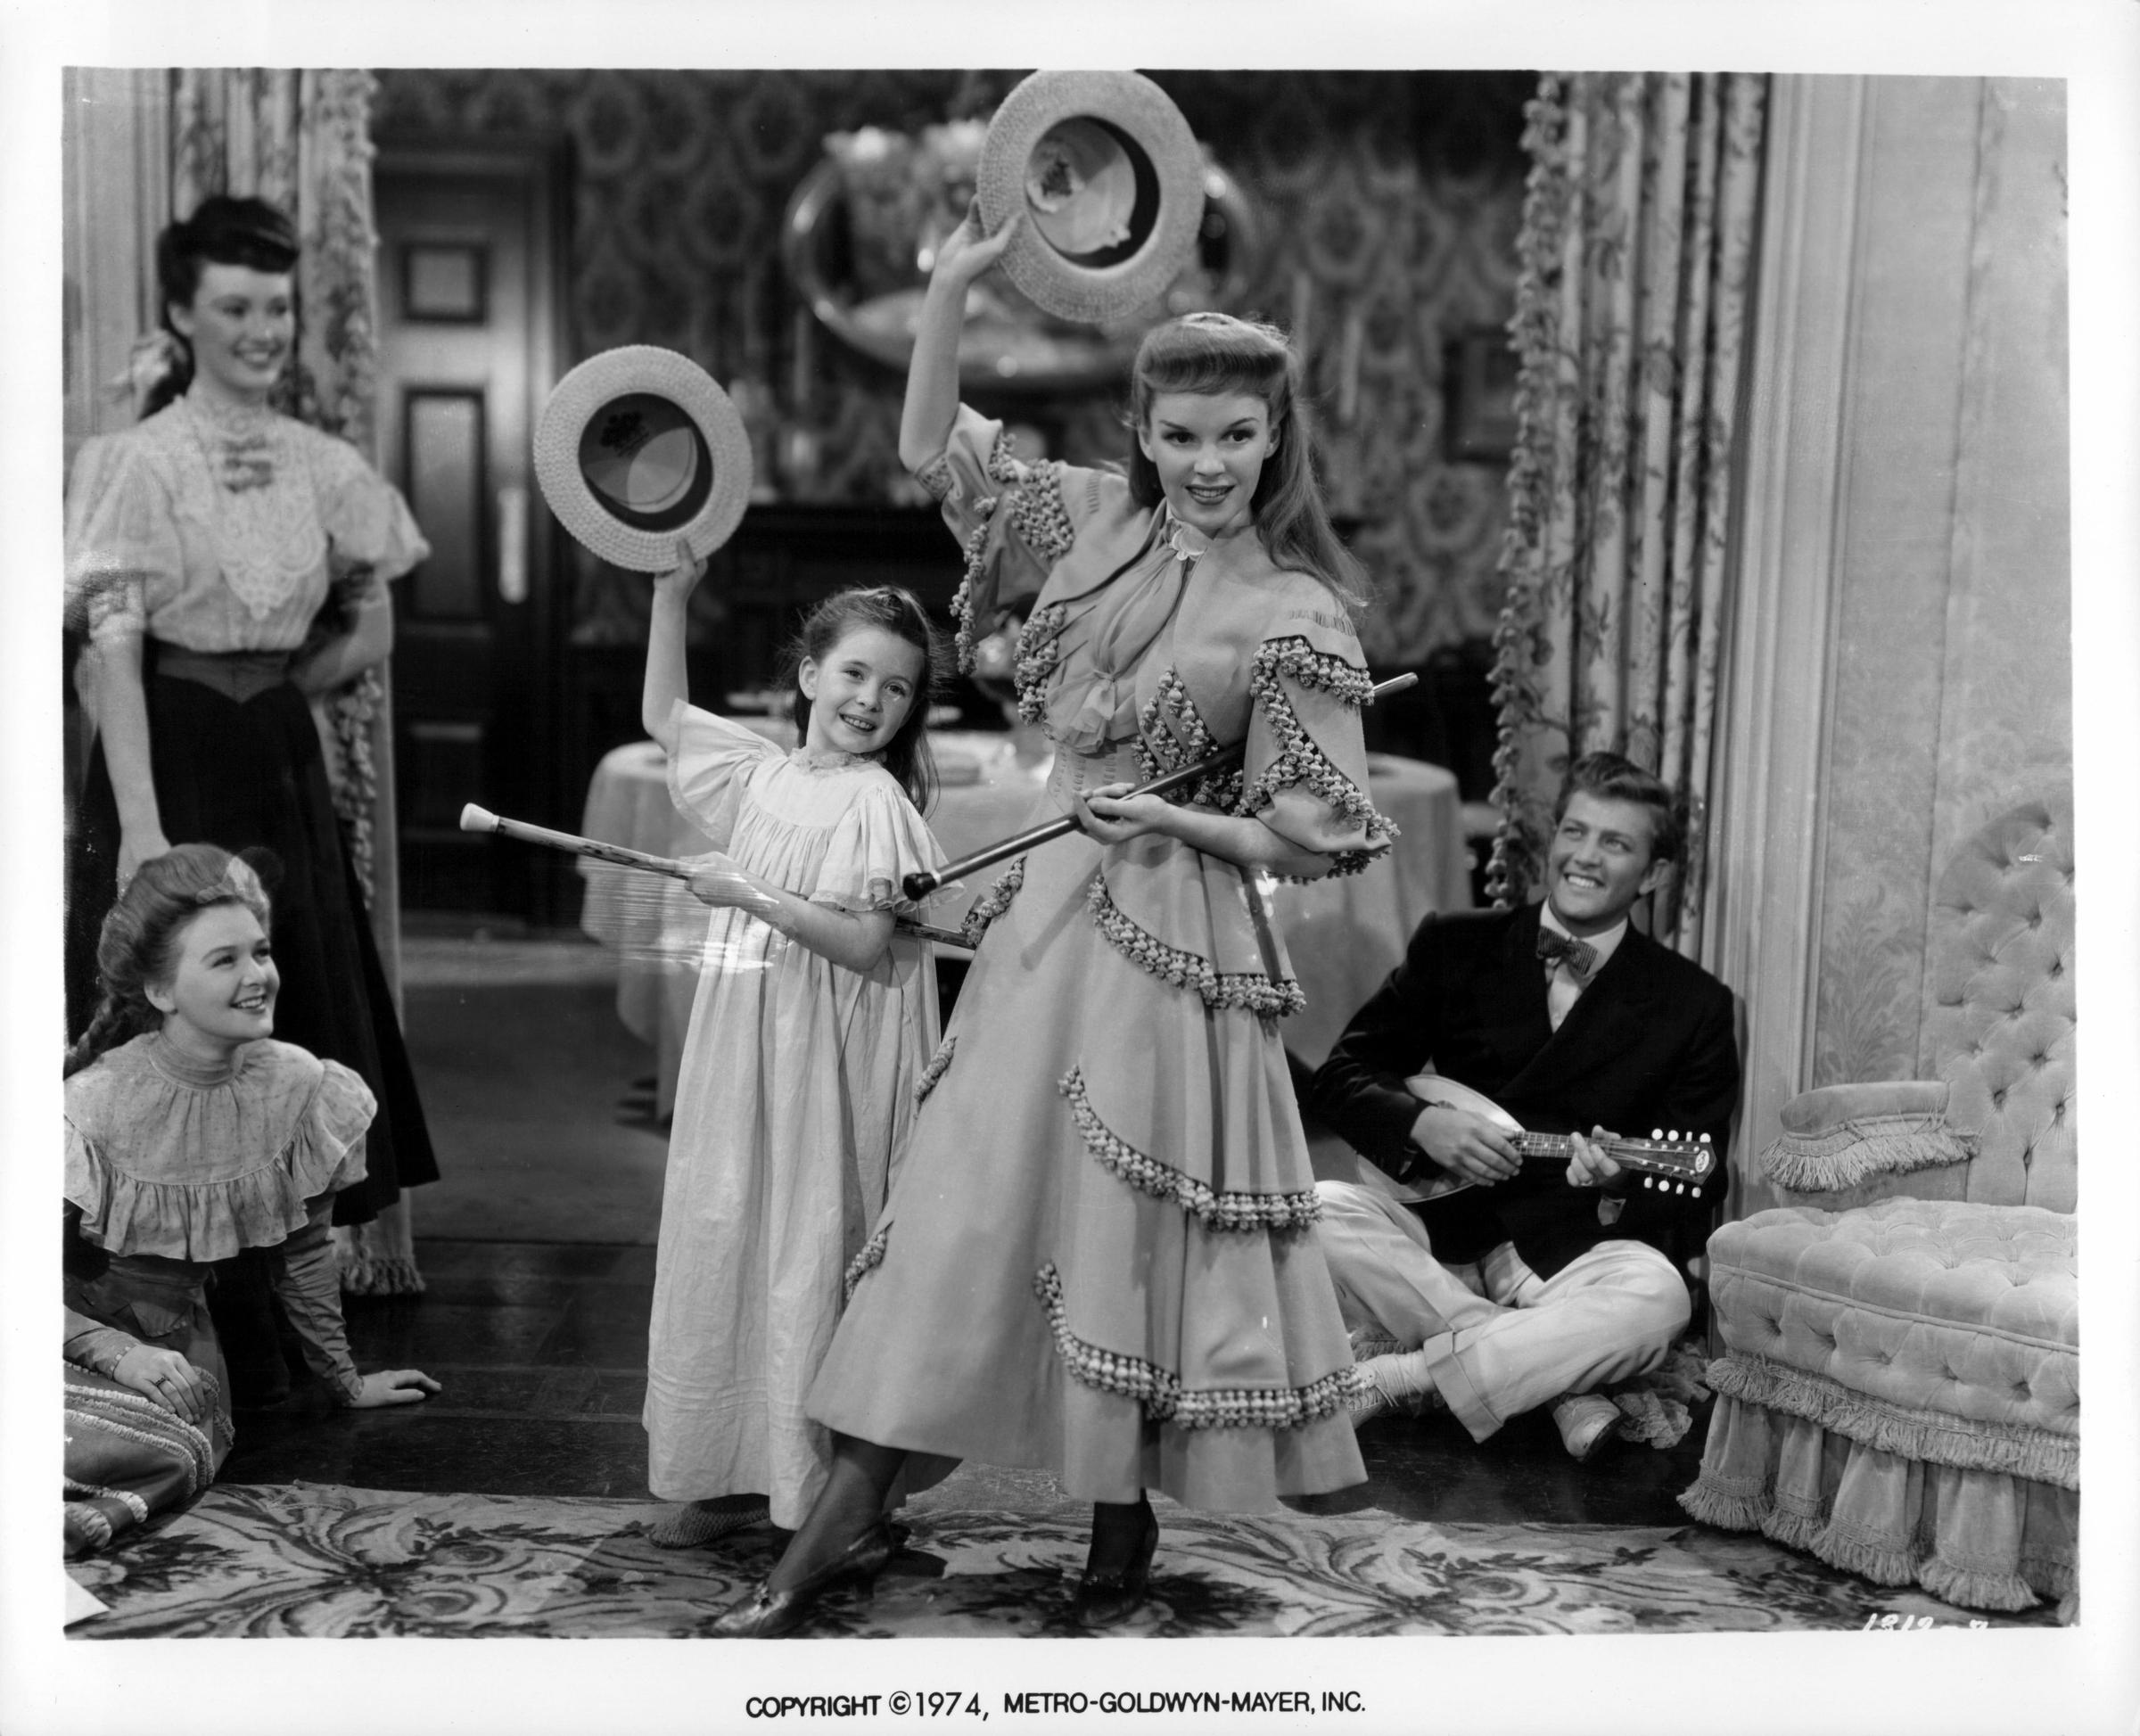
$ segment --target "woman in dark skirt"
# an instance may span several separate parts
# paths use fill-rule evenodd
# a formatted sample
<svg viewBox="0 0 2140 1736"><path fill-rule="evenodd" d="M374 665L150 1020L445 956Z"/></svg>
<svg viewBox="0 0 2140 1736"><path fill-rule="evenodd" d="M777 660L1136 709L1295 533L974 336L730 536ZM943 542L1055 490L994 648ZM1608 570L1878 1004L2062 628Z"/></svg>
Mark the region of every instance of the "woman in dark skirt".
<svg viewBox="0 0 2140 1736"><path fill-rule="evenodd" d="M216 197L160 237L157 267L165 321L184 356L172 400L127 432L86 441L75 464L68 499L69 588L83 629L95 738L70 849L67 926L68 1034L78 1035L94 1008L95 934L119 887L138 864L178 843L203 841L235 851L265 845L281 861L271 939L284 983L277 1029L289 1041L354 1069L378 1098L364 1181L338 1197L335 1223L365 1223L438 1171L387 984L340 835L310 703L385 657L393 634L386 581L417 565L429 550L400 497L346 443L268 407L293 349L296 233L284 214L258 200ZM342 627L321 640L311 630L332 589L352 600ZM243 1386L237 1321L225 1332L235 1381ZM226 1274L219 1313L253 1287Z"/></svg>

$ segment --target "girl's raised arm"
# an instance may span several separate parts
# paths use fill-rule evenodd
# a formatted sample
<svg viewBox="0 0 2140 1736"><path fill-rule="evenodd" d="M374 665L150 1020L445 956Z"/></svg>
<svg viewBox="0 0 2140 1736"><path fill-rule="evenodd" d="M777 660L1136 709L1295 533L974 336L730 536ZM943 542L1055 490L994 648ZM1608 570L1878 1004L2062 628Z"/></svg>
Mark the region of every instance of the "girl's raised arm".
<svg viewBox="0 0 2140 1736"><path fill-rule="evenodd" d="M706 564L694 556L687 542L679 539L677 544L678 567L654 579L648 646L642 699L642 726L670 756L677 752L672 720L675 702L688 699L687 654L688 602Z"/></svg>
<svg viewBox="0 0 2140 1736"><path fill-rule="evenodd" d="M992 267L1008 243L1022 214L1017 213L992 235L984 234L977 200L960 225L939 247L918 322L898 445L901 463L912 473L942 452L957 415L959 403L959 350L968 289Z"/></svg>

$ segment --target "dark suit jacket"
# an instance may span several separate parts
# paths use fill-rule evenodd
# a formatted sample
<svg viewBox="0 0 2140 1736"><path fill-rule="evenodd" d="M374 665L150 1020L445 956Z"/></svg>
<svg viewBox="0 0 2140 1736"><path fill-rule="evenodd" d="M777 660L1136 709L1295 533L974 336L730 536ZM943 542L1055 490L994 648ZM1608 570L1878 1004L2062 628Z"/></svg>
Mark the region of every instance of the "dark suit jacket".
<svg viewBox="0 0 2140 1736"><path fill-rule="evenodd" d="M1308 1105L1361 1153L1399 1179L1435 1169L1409 1136L1420 1106L1403 1082L1428 1066L1494 1099L1530 1131L1587 1132L1594 1124L1637 1139L1658 1129L1711 1136L1719 1161L1700 1194L1666 1194L1635 1184L1616 1224L1599 1223L1597 1190L1569 1188L1563 1165L1542 1163L1493 1188L1473 1187L1420 1208L1437 1254L1449 1262L1469 1261L1509 1238L1535 1271L1548 1277L1601 1239L1632 1237L1658 1246L1677 1262L1700 1250L1712 1205L1723 1196L1725 1143L1740 1081L1732 993L1707 971L1631 928L1556 1032L1549 1024L1544 967L1534 956L1540 909L1429 916L1415 933L1404 961L1353 1020L1313 1081Z"/></svg>

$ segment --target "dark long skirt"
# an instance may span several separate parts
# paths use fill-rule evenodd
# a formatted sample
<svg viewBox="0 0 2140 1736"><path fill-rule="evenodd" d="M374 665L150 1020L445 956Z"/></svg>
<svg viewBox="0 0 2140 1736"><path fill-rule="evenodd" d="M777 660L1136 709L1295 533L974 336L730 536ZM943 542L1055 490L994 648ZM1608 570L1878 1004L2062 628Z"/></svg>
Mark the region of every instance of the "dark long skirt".
<svg viewBox="0 0 2140 1736"><path fill-rule="evenodd" d="M367 1222L396 1200L402 1189L437 1179L439 1173L406 1049L360 894L342 844L317 734L308 703L293 686L281 682L241 703L201 682L151 672L145 680L152 774L164 835L174 844L204 840L234 851L265 845L281 862L280 880L272 886L272 943L280 976L275 1035L356 1070L377 1098L380 1110L366 1136L366 1180L337 1196L335 1223ZM69 853L66 968L70 1040L87 1025L96 1004L95 942L115 895L119 827L110 773L100 744L93 746Z"/></svg>

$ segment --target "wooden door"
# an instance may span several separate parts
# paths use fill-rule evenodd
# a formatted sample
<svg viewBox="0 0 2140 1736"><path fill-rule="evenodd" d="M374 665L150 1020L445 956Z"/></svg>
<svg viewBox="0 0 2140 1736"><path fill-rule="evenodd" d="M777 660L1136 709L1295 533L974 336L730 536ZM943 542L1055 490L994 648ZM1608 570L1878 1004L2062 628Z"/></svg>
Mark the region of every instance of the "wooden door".
<svg viewBox="0 0 2140 1736"><path fill-rule="evenodd" d="M432 549L428 560L397 586L397 632L393 667L399 871L405 909L490 913L540 924L570 917L570 861L458 828L465 803L562 829L577 829L559 789L560 534L535 490L531 448L536 417L558 370L559 177L552 155L539 149L424 149L385 144L375 169L381 316L378 407L381 459L408 500Z"/></svg>

